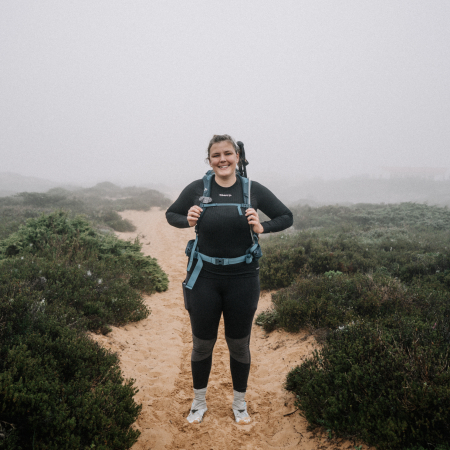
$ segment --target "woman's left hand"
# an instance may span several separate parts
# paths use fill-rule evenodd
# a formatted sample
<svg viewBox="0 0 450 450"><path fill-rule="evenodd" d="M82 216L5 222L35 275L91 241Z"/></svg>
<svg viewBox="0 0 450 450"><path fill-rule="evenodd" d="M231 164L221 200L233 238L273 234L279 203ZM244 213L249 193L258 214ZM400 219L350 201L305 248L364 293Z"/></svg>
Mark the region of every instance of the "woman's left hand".
<svg viewBox="0 0 450 450"><path fill-rule="evenodd" d="M247 218L249 224L252 226L253 232L260 234L264 231L263 227L260 222L259 217L257 213L254 208L251 208L247 209L245 214Z"/></svg>

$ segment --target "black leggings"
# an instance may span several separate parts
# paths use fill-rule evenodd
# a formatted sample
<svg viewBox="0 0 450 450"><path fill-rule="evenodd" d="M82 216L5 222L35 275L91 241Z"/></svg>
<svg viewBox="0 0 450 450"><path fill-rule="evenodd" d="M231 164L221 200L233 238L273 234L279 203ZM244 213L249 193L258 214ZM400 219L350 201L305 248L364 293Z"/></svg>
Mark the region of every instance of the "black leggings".
<svg viewBox="0 0 450 450"><path fill-rule="evenodd" d="M250 357L249 344L253 318L256 311L260 292L259 277L240 277L206 278L199 276L192 290L186 289L186 307L189 312L193 336L193 349L191 359L194 389L201 389L207 386L212 364L212 353L217 336L220 319L223 312L225 328L225 336L230 352L230 366L234 390L241 392L246 392L250 366Z"/></svg>

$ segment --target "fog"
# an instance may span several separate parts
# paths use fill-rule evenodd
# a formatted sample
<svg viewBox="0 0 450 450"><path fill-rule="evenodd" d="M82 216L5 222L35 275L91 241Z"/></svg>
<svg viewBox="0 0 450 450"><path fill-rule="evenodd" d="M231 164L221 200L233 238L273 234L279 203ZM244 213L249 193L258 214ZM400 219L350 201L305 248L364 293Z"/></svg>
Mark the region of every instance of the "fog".
<svg viewBox="0 0 450 450"><path fill-rule="evenodd" d="M87 185L106 180L125 185L164 185L176 190L205 173L206 148L211 135L227 133L245 143L249 176L276 190L320 177L326 180L359 176L371 178L386 174L383 167L450 167L450 3L446 0L427 1L338 1L302 0L188 1L30 1L1 0L0 13L0 172L9 172L51 180L58 183Z"/></svg>

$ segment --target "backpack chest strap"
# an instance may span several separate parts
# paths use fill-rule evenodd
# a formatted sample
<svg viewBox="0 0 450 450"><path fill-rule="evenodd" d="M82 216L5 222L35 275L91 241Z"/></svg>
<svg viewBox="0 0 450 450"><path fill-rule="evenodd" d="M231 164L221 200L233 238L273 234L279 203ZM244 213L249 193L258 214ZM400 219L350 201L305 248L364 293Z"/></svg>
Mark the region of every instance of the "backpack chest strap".
<svg viewBox="0 0 450 450"><path fill-rule="evenodd" d="M203 210L206 208L210 207L227 206L236 206L238 210L239 215L243 215L241 208L247 209L252 207L250 206L252 205L245 203L240 204L236 203L210 203L206 204L201 202L200 206Z"/></svg>

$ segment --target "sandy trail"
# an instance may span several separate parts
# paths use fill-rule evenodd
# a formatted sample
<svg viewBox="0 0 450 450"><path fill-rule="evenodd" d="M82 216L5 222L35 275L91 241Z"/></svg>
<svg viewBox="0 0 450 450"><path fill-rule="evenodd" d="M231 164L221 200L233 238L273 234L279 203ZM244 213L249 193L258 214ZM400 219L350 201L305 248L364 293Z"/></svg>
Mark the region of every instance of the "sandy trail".
<svg viewBox="0 0 450 450"><path fill-rule="evenodd" d="M241 426L235 424L231 408L232 396L232 386L229 368L229 356L222 322L213 356L213 367L207 393L208 410L201 425L189 425L186 419L192 400L192 385L190 369L190 357L192 340L188 313L184 308L181 286L185 276L186 258L184 254L185 243L195 235L193 229L177 229L168 225L163 211L153 208L150 212L126 211L121 215L132 221L137 228L135 233L118 233L122 239L134 239L138 234L143 244L143 252L157 258L164 271L169 275L170 285L168 291L146 297L146 302L153 312L148 318L121 328L113 327L113 331L106 336L94 337L103 345L118 353L121 361L121 367L126 378L134 378L139 389L135 400L143 405L142 412L135 425L142 433L132 450L189 449L203 450L242 449L262 450L289 449L315 449L354 448L350 442L332 442L307 431L307 422L297 413L285 417L294 410L294 396L284 390L282 386L287 372L308 356L316 345L314 338L305 333L293 334L277 331L268 335L259 326L253 325L251 342L252 364L247 395L248 409L253 421L251 425ZM271 302L269 293L261 296L258 312L267 308Z"/></svg>

